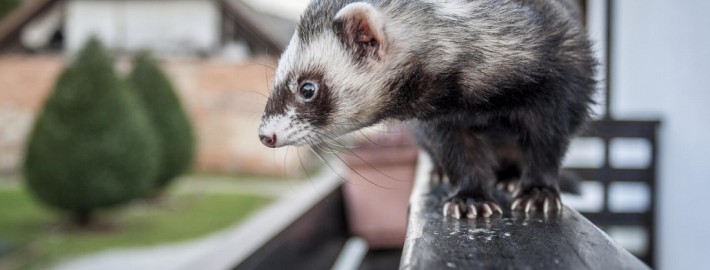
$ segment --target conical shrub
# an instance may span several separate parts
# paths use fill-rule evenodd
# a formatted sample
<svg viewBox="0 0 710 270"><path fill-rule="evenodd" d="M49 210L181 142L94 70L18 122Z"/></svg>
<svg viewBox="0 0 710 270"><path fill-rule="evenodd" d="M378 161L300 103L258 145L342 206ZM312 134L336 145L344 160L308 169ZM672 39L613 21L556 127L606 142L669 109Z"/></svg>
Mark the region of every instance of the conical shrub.
<svg viewBox="0 0 710 270"><path fill-rule="evenodd" d="M144 52L137 56L134 63L134 68L128 79L129 84L135 95L145 109L158 136L161 151L159 171L155 179L155 185L152 194L158 194L172 182L179 175L188 170L191 166L193 159L195 144L192 128L185 111L169 79L156 62L148 53Z"/></svg>
<svg viewBox="0 0 710 270"><path fill-rule="evenodd" d="M90 223L95 210L119 205L141 196L150 188L157 171L159 159L156 136L143 109L116 75L110 58L96 39L87 43L73 63L60 76L41 113L37 118L31 133L24 163L24 173L29 190L41 201L49 205L72 213L76 221L84 225Z"/></svg>

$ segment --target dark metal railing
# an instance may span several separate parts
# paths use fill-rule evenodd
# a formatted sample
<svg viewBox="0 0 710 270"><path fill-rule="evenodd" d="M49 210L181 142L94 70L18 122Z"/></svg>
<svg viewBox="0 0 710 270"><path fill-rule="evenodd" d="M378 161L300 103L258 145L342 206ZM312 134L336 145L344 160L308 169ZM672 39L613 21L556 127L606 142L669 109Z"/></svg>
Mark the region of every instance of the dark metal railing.
<svg viewBox="0 0 710 270"><path fill-rule="evenodd" d="M593 212L582 212L582 214L595 224L603 229L618 226L641 228L644 232L646 240L645 252L641 254L635 254L647 264L654 268L656 244L655 236L657 232L655 224L658 200L657 187L658 129L660 125L660 121L627 121L601 120L593 123L581 137L586 138L597 138L603 142L604 150L604 160L599 168L568 168L578 173L583 180L601 183L604 196L601 211ZM611 163L612 142L617 139L636 139L646 141L650 148L647 165L639 168L617 168ZM648 206L641 211L631 212L613 212L610 206L610 188L613 184L621 182L638 184L646 187Z"/></svg>

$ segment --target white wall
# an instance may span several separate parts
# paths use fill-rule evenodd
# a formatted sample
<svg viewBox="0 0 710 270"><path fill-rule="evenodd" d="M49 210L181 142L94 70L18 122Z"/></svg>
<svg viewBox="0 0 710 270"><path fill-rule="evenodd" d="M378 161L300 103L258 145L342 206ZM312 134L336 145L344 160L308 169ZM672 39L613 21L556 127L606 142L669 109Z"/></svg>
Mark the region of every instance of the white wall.
<svg viewBox="0 0 710 270"><path fill-rule="evenodd" d="M245 3L261 12L274 15L283 18L296 22L299 20L301 14L306 8L310 1L311 0L241 0Z"/></svg>
<svg viewBox="0 0 710 270"><path fill-rule="evenodd" d="M96 1L74 0L69 2L66 8L66 20L65 29L67 50L72 53L80 48L89 36L97 35L108 47L116 50L133 51L149 48L162 53L177 54L192 54L200 52L208 52L218 48L220 40L220 21L221 17L217 7L215 1L176 0L154 0L150 1L130 0Z"/></svg>
<svg viewBox="0 0 710 270"><path fill-rule="evenodd" d="M612 101L613 115L617 118L639 118L660 117L663 121L660 139L660 216L658 221L660 232L658 247L660 259L659 269L710 269L710 252L707 247L710 242L710 88L708 82L710 78L710 0L623 0L616 2L616 21L614 77Z"/></svg>

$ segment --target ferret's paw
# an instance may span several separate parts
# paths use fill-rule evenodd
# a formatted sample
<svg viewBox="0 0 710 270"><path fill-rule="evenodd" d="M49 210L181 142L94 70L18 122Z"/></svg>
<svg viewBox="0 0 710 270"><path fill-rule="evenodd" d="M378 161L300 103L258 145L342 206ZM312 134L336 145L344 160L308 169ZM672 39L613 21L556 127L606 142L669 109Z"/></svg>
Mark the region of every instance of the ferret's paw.
<svg viewBox="0 0 710 270"><path fill-rule="evenodd" d="M512 211L520 210L527 213L536 210L542 210L543 213L547 213L551 211L561 211L562 207L559 192L551 188L532 188L517 195L511 206Z"/></svg>
<svg viewBox="0 0 710 270"><path fill-rule="evenodd" d="M478 200L456 196L456 197L447 200L443 207L443 212L444 216L449 216L458 219L464 218L473 219L477 217L489 217L496 213L501 214L503 213L502 209L495 201L489 200Z"/></svg>

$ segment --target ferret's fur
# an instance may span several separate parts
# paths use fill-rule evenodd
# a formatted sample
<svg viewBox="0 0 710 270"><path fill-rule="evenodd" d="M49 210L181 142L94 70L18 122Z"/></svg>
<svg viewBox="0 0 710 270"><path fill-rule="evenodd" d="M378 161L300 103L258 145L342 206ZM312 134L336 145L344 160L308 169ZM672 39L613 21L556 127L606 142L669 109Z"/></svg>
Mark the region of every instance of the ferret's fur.
<svg viewBox="0 0 710 270"><path fill-rule="evenodd" d="M313 0L301 18L297 31L279 62L274 87L268 100L259 134L270 147L310 144L326 138L332 138L389 119L412 120L417 141L431 156L435 164L434 178L448 178L456 188L443 205L444 214L458 218L486 216L502 211L491 195L491 188L503 174L516 179L513 210L560 209L558 182L560 164L571 136L589 119L589 106L593 103L595 62L576 7L570 0ZM307 82L317 86L315 97L308 101L301 94L301 88Z"/></svg>

